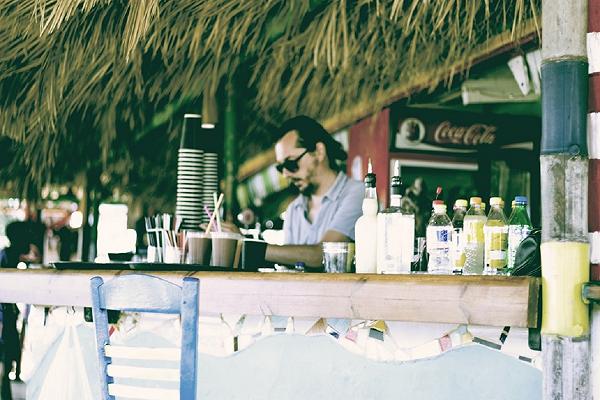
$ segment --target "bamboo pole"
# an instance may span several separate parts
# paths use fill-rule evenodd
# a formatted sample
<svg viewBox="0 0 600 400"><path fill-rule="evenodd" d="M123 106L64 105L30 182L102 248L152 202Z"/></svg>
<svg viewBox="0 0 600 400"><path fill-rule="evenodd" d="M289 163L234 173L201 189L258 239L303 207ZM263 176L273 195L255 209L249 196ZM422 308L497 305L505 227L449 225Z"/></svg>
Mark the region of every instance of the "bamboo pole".
<svg viewBox="0 0 600 400"><path fill-rule="evenodd" d="M235 204L236 183L237 165L238 167L237 156L238 153L235 139L238 132L237 115L235 81L232 77L227 86L227 103L225 111L224 132L225 139L224 140L225 178L225 200L226 220L232 221Z"/></svg>
<svg viewBox="0 0 600 400"><path fill-rule="evenodd" d="M588 206L589 214L588 220L590 236L591 257L590 276L592 280L600 281L600 73L600 0L588 0L588 25L587 44L589 64L589 88L590 92L588 108L588 136L590 165L588 178L589 186ZM591 319L591 351L592 355L591 368L592 397L600 400L600 304L596 303L592 308Z"/></svg>
<svg viewBox="0 0 600 400"><path fill-rule="evenodd" d="M585 36L587 23L587 0L573 0L567 3L560 0L545 0L542 4L542 44L542 137L540 163L541 167L541 193L544 204L542 211L542 281L543 289L542 332L542 347L544 364L543 399L590 399L590 366L589 307L583 302L582 287L589 279L589 252L587 218L588 156L586 133L587 87L587 65Z"/></svg>

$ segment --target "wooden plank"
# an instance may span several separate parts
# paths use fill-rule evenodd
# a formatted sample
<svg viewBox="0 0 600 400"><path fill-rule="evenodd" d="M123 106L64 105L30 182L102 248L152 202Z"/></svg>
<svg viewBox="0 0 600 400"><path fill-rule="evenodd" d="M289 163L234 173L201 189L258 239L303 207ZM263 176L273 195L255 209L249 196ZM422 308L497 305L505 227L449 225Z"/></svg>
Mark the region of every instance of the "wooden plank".
<svg viewBox="0 0 600 400"><path fill-rule="evenodd" d="M591 282L589 283L584 285L583 290L583 297L588 301L593 302L600 303L600 282Z"/></svg>
<svg viewBox="0 0 600 400"><path fill-rule="evenodd" d="M141 387L121 384L109 384L109 392L111 395L121 397L133 399L158 400L179 400L179 393L177 390Z"/></svg>
<svg viewBox="0 0 600 400"><path fill-rule="evenodd" d="M108 375L115 378L128 378L146 380L153 380L173 382L179 382L179 370L170 368L161 368L139 367L126 366L110 364L107 367Z"/></svg>
<svg viewBox="0 0 600 400"><path fill-rule="evenodd" d="M118 358L144 360L180 361L180 353L179 348L159 348L139 347L107 345L106 344L105 349L106 356L113 358Z"/></svg>
<svg viewBox="0 0 600 400"><path fill-rule="evenodd" d="M309 317L399 320L405 321L455 323L501 326L537 327L537 304L539 297L539 279L526 277L412 275L328 274L281 274L202 272L152 272L155 276L180 284L185 275L200 278L200 311L204 316L223 313ZM106 280L113 276L133 273L129 271L67 271L45 270L0 270L0 302L22 302L32 304L90 306L89 279L99 274Z"/></svg>

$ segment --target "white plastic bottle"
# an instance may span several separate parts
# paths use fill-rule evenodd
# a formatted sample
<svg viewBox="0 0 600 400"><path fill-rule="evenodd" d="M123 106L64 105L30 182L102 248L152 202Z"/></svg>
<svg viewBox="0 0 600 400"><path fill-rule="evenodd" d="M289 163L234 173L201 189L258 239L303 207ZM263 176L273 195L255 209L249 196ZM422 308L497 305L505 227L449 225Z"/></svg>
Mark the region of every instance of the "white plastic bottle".
<svg viewBox="0 0 600 400"><path fill-rule="evenodd" d="M451 221L446 213L446 205L439 201L434 201L433 208L433 213L429 221L426 231L426 237L427 249L429 257L428 266L428 272L436 274L451 274L453 270L450 255L450 248L452 240L453 227Z"/></svg>
<svg viewBox="0 0 600 400"><path fill-rule="evenodd" d="M481 197L470 197L470 208L465 216L463 223L463 233L465 240L465 254L466 258L463 273L468 274L482 274L484 267L484 233L483 228L487 219L486 215L482 209Z"/></svg>
<svg viewBox="0 0 600 400"><path fill-rule="evenodd" d="M368 168L368 172L364 179L365 187L365 196L363 200L362 207L363 214L357 221L355 225L355 257L356 273L377 273L377 219L378 205L376 189L376 176L372 171L372 166L371 161L369 158Z"/></svg>

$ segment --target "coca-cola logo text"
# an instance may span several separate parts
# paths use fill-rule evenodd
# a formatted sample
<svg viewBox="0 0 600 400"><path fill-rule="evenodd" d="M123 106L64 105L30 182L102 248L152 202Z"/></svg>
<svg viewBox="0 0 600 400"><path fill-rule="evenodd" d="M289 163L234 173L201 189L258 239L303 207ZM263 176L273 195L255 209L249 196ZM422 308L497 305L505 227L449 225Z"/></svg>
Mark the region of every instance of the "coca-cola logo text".
<svg viewBox="0 0 600 400"><path fill-rule="evenodd" d="M495 131L498 129L494 126L483 124L474 124L466 127L462 126L454 126L448 121L443 121L436 129L434 135L434 142L441 144L447 144L449 143L459 145L473 146L485 144L490 145L494 143L496 139Z"/></svg>

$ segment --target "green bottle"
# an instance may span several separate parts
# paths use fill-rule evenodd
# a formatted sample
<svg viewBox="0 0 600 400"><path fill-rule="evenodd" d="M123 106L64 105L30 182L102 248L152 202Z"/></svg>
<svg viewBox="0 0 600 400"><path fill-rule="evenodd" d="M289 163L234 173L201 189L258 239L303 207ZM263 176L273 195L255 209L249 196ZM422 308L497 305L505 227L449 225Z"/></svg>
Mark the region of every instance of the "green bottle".
<svg viewBox="0 0 600 400"><path fill-rule="evenodd" d="M515 205L509 218L508 247L508 272L511 273L514 268L514 266L517 248L523 239L528 236L531 231L531 222L526 208L528 201L527 197L523 196L516 196L514 202Z"/></svg>

